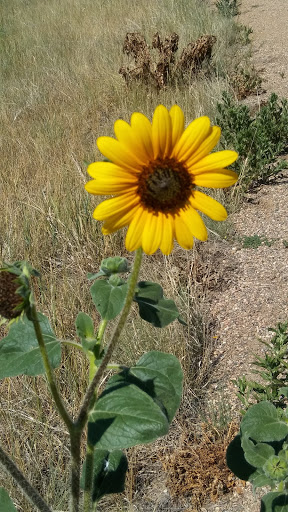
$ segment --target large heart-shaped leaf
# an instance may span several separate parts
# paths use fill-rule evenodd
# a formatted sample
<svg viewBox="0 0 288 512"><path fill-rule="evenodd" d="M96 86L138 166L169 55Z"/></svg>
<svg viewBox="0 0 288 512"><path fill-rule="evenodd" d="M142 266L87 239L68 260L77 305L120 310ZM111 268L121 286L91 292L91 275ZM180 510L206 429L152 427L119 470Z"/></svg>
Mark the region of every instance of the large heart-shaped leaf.
<svg viewBox="0 0 288 512"><path fill-rule="evenodd" d="M168 430L168 425L172 420L180 404L181 399L183 374L179 361L173 355L152 351L142 356L135 366L124 370L118 374L110 378L104 391L96 403L93 410L90 414L89 426L88 430L90 442L99 448L112 449L119 448L123 449L137 444L148 443L165 434Z"/></svg>
<svg viewBox="0 0 288 512"><path fill-rule="evenodd" d="M168 432L169 424L166 416L161 409L148 394L144 392L137 386L133 384L122 382L113 382L96 402L94 408L89 415L88 432L88 438L90 443L98 448L109 450L128 448L132 446L151 442Z"/></svg>
<svg viewBox="0 0 288 512"><path fill-rule="evenodd" d="M157 402L162 407L166 414L169 422L171 422L176 412L180 405L182 393L182 388L183 374L181 366L177 358L171 354L168 354L156 351L152 351L143 355L139 360L135 366L130 368L128 372L123 373L124 378L133 382L133 377L136 377L138 380L137 384Z"/></svg>
<svg viewBox="0 0 288 512"><path fill-rule="evenodd" d="M7 377L11 377L23 374L33 376L45 373L41 355L33 324L34 323L25 316L11 325L8 335L0 342L0 379ZM48 320L43 314L38 313L39 322L47 352L51 365L55 368L60 365L61 357L61 348L60 343L56 338Z"/></svg>
<svg viewBox="0 0 288 512"><path fill-rule="evenodd" d="M279 416L283 412L277 409L273 404L267 401L263 401L256 404L249 408L241 422L241 434L251 438L256 441L260 442L267 441L267 442L280 441L288 435L288 424Z"/></svg>

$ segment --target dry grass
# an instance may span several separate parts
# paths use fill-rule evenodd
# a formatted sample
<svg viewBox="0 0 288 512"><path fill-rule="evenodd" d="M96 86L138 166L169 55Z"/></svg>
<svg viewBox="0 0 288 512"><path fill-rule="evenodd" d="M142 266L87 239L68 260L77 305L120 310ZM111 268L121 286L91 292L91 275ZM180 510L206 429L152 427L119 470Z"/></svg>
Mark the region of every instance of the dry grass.
<svg viewBox="0 0 288 512"><path fill-rule="evenodd" d="M226 465L226 449L238 431L238 426L231 422L227 427L219 432L214 426L204 423L200 427L198 432L188 433L182 437L182 442L180 447L172 453L162 456L162 461L167 477L167 487L174 498L179 498L183 503L183 499L189 497L189 504L193 511L198 510L206 502L215 502L221 495L226 493L235 486L236 479Z"/></svg>
<svg viewBox="0 0 288 512"><path fill-rule="evenodd" d="M60 338L75 336L74 320L79 310L91 313L97 324L99 318L90 305L86 272L97 270L101 259L116 254L123 254L123 233L103 239L99 225L91 217L97 200L86 195L83 186L86 180L86 163L100 156L94 151L96 138L100 135L111 135L114 120L121 117L127 120L135 109L150 116L155 106L161 102L169 107L176 102L183 108L187 121L204 113L213 117L214 107L227 83L226 77L236 53L237 36L233 22L219 17L205 2L198 0L148 0L144 2L129 0L61 0L39 1L11 0L2 5L1 35L2 53L1 117L3 129L0 181L1 224L0 231L0 259L7 261L26 259L42 273L41 285L35 292L42 311L48 315ZM67 435L54 409L42 378L21 378L1 381L1 442L53 506L64 510L66 506L67 460ZM126 363L138 359L143 352L152 348L175 353L183 365L186 376L185 396L195 396L192 387L206 378L209 365L209 354L204 345L206 327L201 316L201 305L194 288L192 271L194 254L177 249L169 259L157 254L148 260L149 269L143 270L141 277L161 282L167 296L173 296L189 324L188 333L177 323L161 331L150 328L133 315L116 356ZM180 50L205 33L217 36L213 61L215 77L209 79L201 78L186 87L179 85L158 92L140 85L128 90L118 71L124 61L122 50L125 33L139 30L149 41L157 30L161 34L178 32ZM62 366L56 373L67 403L74 412L86 382L87 364L79 355L75 358L64 352ZM4 482L20 511L29 512L30 508L4 474L0 483ZM200 364L202 376L195 369Z"/></svg>

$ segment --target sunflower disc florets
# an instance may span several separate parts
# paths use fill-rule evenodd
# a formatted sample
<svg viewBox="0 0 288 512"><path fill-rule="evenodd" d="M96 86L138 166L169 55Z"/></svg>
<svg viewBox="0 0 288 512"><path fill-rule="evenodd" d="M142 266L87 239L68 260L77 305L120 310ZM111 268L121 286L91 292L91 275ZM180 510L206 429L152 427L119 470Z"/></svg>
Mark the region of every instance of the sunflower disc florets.
<svg viewBox="0 0 288 512"><path fill-rule="evenodd" d="M29 264L24 261L22 262L16 262L13 264L4 264L2 268L0 268L0 316L1 316L8 320L12 320L20 316L24 311L29 316L30 307L32 300L30 285L30 276L32 275L36 276L39 275L37 271L33 269Z"/></svg>

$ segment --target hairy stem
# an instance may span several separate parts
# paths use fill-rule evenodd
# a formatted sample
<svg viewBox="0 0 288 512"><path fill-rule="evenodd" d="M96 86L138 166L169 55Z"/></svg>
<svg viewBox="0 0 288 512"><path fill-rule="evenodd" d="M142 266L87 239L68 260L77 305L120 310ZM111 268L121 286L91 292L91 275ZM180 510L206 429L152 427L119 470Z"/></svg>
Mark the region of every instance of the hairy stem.
<svg viewBox="0 0 288 512"><path fill-rule="evenodd" d="M40 325L36 309L34 303L31 307L31 316L39 346L43 362L49 385L52 395L60 415L70 431L73 427L73 421L66 409L58 390L55 380L53 370L49 360Z"/></svg>
<svg viewBox="0 0 288 512"><path fill-rule="evenodd" d="M88 441L87 446L86 456L85 463L86 461L85 474L84 499L84 505L83 512L91 512L92 496L93 475L94 459L94 446L90 445Z"/></svg>
<svg viewBox="0 0 288 512"><path fill-rule="evenodd" d="M52 512L52 510L47 504L35 488L31 485L23 474L17 466L3 450L0 446L0 462L3 466L6 471L11 475L23 492L29 501L41 512Z"/></svg>
<svg viewBox="0 0 288 512"><path fill-rule="evenodd" d="M94 447L87 441L85 464L86 462L85 473L84 496L84 512L90 512L92 504L91 498L92 498L93 473L94 465ZM89 356L89 384L93 381L97 368L95 364L95 357L94 353L90 352L88 358ZM103 318L100 323L97 335L97 340L98 344L101 344L108 322L107 318ZM97 397L97 386L94 391L94 397L93 404Z"/></svg>
<svg viewBox="0 0 288 512"><path fill-rule="evenodd" d="M71 463L71 491L70 512L79 512L80 510L79 506L80 496L80 480L81 458L80 452L81 444L81 438L82 430L74 429L74 431L70 431L70 441Z"/></svg>
<svg viewBox="0 0 288 512"><path fill-rule="evenodd" d="M60 415L67 426L70 436L71 471L71 488L70 511L73 512L79 512L80 488L80 466L81 462L80 457L80 444L81 434L83 429L79 429L74 423L71 417L67 411L58 390L54 377L54 373L49 360L36 310L35 305L31 305L31 315L43 362L49 385L52 395Z"/></svg>

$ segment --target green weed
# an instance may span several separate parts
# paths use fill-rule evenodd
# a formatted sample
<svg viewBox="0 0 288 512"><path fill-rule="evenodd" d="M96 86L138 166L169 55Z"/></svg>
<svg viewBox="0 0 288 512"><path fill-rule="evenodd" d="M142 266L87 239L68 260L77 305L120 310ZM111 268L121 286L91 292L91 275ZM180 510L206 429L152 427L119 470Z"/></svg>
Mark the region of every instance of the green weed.
<svg viewBox="0 0 288 512"><path fill-rule="evenodd" d="M269 240L264 236L260 236L256 234L255 235L249 236L245 236L241 239L242 245L243 248L247 249L251 248L252 249L256 249L262 245L267 245L265 246L271 247L272 245L275 241L274 239Z"/></svg>
<svg viewBox="0 0 288 512"><path fill-rule="evenodd" d="M239 0L218 0L216 3L216 7L219 13L223 16L229 18L236 16L239 14Z"/></svg>
<svg viewBox="0 0 288 512"><path fill-rule="evenodd" d="M274 176L287 167L287 162L278 158L288 146L288 101L285 99L278 99L277 95L273 93L265 105L260 108L255 117L251 115L248 107L244 105L235 103L230 95L225 92L223 95L223 102L217 105L218 112L217 123L221 126L222 132L222 146L225 148L233 148L239 153L239 157L237 161L234 165L235 170L240 173L240 185L243 192L260 184L267 183L272 176Z"/></svg>
<svg viewBox="0 0 288 512"><path fill-rule="evenodd" d="M244 406L244 413L249 406L256 402L267 400L271 402L276 406L280 407L284 406L285 398L281 393L281 388L288 386L288 360L287 356L288 342L288 322L278 324L276 329L270 328L268 330L275 333L270 342L268 343L261 340L267 349L264 358L257 356L252 365L261 368L252 372L260 377L261 382L257 381L248 380L245 376L233 381L239 389L237 395Z"/></svg>

